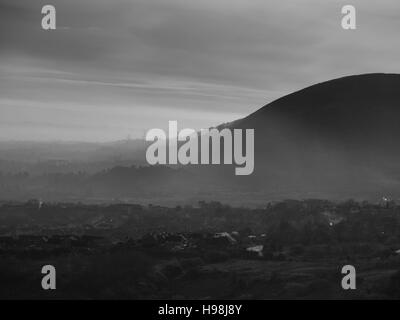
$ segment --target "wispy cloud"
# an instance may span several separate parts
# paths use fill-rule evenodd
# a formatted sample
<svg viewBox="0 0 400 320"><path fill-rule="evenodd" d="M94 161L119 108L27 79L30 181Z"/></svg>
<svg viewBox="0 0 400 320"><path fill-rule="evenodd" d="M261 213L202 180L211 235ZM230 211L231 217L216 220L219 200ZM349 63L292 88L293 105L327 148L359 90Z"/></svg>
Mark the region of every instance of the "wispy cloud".
<svg viewBox="0 0 400 320"><path fill-rule="evenodd" d="M351 3L357 7L358 30L345 32L340 26L342 0L322 1L312 0L252 1L230 0L185 1L181 0L116 0L111 3L105 0L53 0L52 4L56 6L58 29L53 32L44 32L40 27L42 1L0 0L0 99L0 111L10 120L8 128L18 128L18 135L29 137L39 132L37 126L26 126L30 117L48 120L42 122L43 127L37 135L43 138L51 120L56 124L63 118L63 124L59 136L54 125L48 137L79 139L118 139L130 133L134 135L152 127L159 126L168 118L183 121L182 126L206 127L244 116L278 97L311 84L344 75L371 72L400 72L398 33L400 22L395 16L400 9L400 2L393 0L356 0ZM16 130L1 130L1 139L12 138ZM104 134L93 127L93 121L108 128ZM9 107L12 100L19 106L26 100L25 108ZM44 102L45 108L38 107Z"/></svg>

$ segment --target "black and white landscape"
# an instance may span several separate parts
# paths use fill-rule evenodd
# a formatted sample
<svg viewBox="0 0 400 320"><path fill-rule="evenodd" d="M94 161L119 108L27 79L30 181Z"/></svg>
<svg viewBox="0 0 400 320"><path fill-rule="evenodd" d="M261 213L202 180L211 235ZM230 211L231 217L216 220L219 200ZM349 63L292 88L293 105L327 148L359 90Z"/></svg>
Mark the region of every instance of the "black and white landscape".
<svg viewBox="0 0 400 320"><path fill-rule="evenodd" d="M341 26L341 0L322 4L316 1L250 1L164 1L118 0L112 5L107 1L52 1L57 11L57 29L40 29L42 1L0 0L0 299L400 299L400 70L398 38L400 5L396 1L356 2L358 29L345 31ZM234 175L234 165L149 165L146 159L146 130L167 127L169 120L178 121L179 128L255 129L254 173L244 176ZM43 265L53 265L57 270L57 290L42 290L40 271ZM341 268L349 264L357 269L357 290L343 290Z"/></svg>

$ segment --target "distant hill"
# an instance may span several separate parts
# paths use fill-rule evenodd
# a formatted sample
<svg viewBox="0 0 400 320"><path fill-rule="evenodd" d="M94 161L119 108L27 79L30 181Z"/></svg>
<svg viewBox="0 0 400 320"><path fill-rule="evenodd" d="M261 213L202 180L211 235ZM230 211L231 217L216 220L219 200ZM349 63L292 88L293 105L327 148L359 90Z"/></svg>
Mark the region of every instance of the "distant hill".
<svg viewBox="0 0 400 320"><path fill-rule="evenodd" d="M92 173L111 167L124 165L126 166L146 164L145 153L147 143L140 139L132 139L109 142L77 142L55 141L0 141L0 172L16 172L25 171L38 174L42 173L65 172L74 172L81 171Z"/></svg>
<svg viewBox="0 0 400 320"><path fill-rule="evenodd" d="M146 142L138 140L101 144L48 143L12 144L0 143L0 166L18 171L15 167L16 160L30 162L29 170L43 177L0 175L0 191L3 197L35 197L61 199L71 197L82 200L89 198L114 199L122 198L128 200L157 203L214 200L237 204L261 204L270 201L290 198L357 199L376 200L383 196L400 200L400 74L367 74L341 78L314 85L283 97L265 106L245 118L219 126L231 128L255 129L255 170L251 176L235 176L233 167L227 166L190 166L169 169L160 167L139 168L135 166L145 164ZM86 174L72 175L68 173L79 170ZM32 165L33 159L40 159L39 164Z"/></svg>

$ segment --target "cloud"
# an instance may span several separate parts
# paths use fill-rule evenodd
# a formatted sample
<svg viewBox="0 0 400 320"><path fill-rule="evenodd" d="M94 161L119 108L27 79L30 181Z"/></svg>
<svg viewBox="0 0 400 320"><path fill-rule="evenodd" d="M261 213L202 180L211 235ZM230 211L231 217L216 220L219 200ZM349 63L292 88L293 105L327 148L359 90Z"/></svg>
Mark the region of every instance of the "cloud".
<svg viewBox="0 0 400 320"><path fill-rule="evenodd" d="M95 135L100 139L120 138L133 130L139 132L152 127L168 118L182 120L184 126L204 127L244 116L276 98L306 86L343 75L371 72L400 72L399 50L397 35L400 25L395 13L400 10L400 2L393 0L354 0L357 11L358 30L345 32L340 26L342 1L292 0L270 1L210 0L197 1L171 0L115 0L111 3L105 0L51 0L57 11L57 30L48 32L40 29L41 7L49 1L0 0L0 97L10 100L26 100L36 102L22 111L28 117L30 109L41 115L45 111L37 105L45 100L57 110L57 105L74 106L72 111L82 115L79 125L72 121L68 132L68 120L63 125L63 137L70 135L75 140L81 137L91 138ZM89 126L85 127L84 122L91 118L113 129L103 136ZM19 114L0 103L0 109L7 110L13 126L18 126ZM20 123L21 136L33 135ZM130 117L131 126L126 125L125 117ZM4 131L0 139L10 138ZM119 115L109 117L111 110ZM57 112L49 112L56 118Z"/></svg>

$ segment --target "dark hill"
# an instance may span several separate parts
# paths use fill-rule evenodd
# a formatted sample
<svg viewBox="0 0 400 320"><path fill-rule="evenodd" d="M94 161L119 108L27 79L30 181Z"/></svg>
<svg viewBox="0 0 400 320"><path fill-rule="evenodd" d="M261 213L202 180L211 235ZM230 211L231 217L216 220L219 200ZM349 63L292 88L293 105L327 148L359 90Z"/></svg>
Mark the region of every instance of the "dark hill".
<svg viewBox="0 0 400 320"><path fill-rule="evenodd" d="M255 143L256 163L254 175L245 179L256 187L268 191L277 191L288 197L296 196L305 197L309 196L342 197L351 196L365 198L374 197L388 193L400 197L400 147L399 143L400 133L400 74L367 74L341 78L315 85L283 97L267 105L245 118L234 122L228 125L233 128L255 128Z"/></svg>

